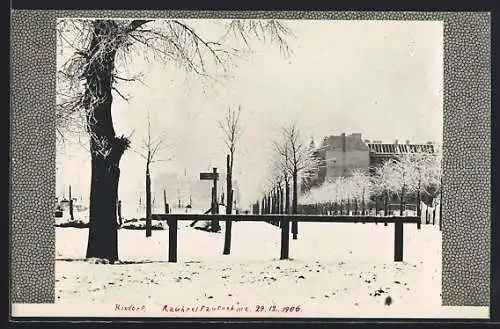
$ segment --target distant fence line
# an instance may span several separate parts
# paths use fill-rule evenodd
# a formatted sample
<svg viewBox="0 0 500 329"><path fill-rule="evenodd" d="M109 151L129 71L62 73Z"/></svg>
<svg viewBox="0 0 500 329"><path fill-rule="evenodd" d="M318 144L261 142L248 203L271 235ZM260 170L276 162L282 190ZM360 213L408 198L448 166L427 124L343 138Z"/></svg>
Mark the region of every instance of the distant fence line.
<svg viewBox="0 0 500 329"><path fill-rule="evenodd" d="M360 202L355 199L353 200L347 200L339 202L328 202L309 204L299 204L297 207L297 214L310 215L343 216L341 215L354 216L368 216L372 217L379 216L413 216L421 219L420 224L439 224L441 230L441 202L433 207L428 206L422 202L415 203L399 202L398 204L385 202L380 200L365 202ZM288 212L283 205L282 199L276 197L271 193L263 198L262 201L258 201L251 205L251 213L264 215L273 214L291 214L290 208ZM279 222L271 222L271 224L279 226Z"/></svg>

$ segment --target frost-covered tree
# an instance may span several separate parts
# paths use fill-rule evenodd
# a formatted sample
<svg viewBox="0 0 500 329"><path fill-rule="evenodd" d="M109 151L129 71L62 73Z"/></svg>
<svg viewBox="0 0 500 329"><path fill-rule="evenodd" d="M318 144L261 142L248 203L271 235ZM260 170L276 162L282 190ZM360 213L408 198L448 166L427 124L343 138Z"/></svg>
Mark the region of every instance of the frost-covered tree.
<svg viewBox="0 0 500 329"><path fill-rule="evenodd" d="M281 127L281 140L273 143L275 151L279 158L285 172L291 176L292 182L292 206L291 212L295 215L298 211L298 185L299 179L306 179L310 173L317 172L319 165L319 160L314 153L314 150L309 147L302 137L299 129L295 123ZM296 221L292 221L292 227L293 239L297 238L297 230L298 225Z"/></svg>
<svg viewBox="0 0 500 329"><path fill-rule="evenodd" d="M290 208L290 179L292 176L292 168L289 160L291 156L291 151L288 143L284 140L274 141L273 144L274 152L272 156L271 165L270 176L270 180L273 184L277 181L282 181L284 186L285 192L284 199L284 213L289 214L291 209Z"/></svg>
<svg viewBox="0 0 500 329"><path fill-rule="evenodd" d="M119 165L125 150L131 145L128 137L116 135L111 112L114 96L125 98L119 89L120 84L136 80L137 76L127 76L126 63L133 61L134 56L143 55L148 59L165 63L175 63L179 67L203 77L211 76L211 66L222 68L225 73L230 67L233 59L239 54L239 50L229 46L228 38L232 37L243 41L247 47L251 44L252 39L269 40L279 45L281 51L286 55L290 52L285 40L291 33L283 24L275 20L230 20L225 27L226 34L215 40L207 40L188 20L166 19L151 20L147 19L128 20L110 19L62 19L57 22L58 51L71 53L68 59L59 65L57 80L57 115L59 136L65 136L66 131L84 127L89 139L92 171L90 198L89 235L86 257L105 258L112 262L118 260L116 206L116 201L120 172Z"/></svg>
<svg viewBox="0 0 500 329"><path fill-rule="evenodd" d="M282 137L284 148L289 153L286 164L292 177L292 213L297 213L298 197L299 192L298 189L298 185L299 179L307 179L312 173L317 172L319 165L319 161L316 156L313 149L309 147L302 137L299 129L295 123L290 124L290 125L282 127Z"/></svg>
<svg viewBox="0 0 500 329"><path fill-rule="evenodd" d="M388 215L388 207L389 199L393 192L398 190L398 185L394 178L395 174L395 167L393 161L386 161L382 165L375 167L375 174L373 177L373 184L374 192L379 195L382 195L384 202L384 215Z"/></svg>
<svg viewBox="0 0 500 329"><path fill-rule="evenodd" d="M401 204L402 209L406 198L409 194L417 195L417 200L420 200L421 193L425 193L429 197L433 199L439 194L441 181L441 152L436 146L434 152L420 151L403 155L385 162L375 170L374 185L378 193L384 195L386 206L390 196L397 196Z"/></svg>
<svg viewBox="0 0 500 329"><path fill-rule="evenodd" d="M350 184L352 185L354 192L354 196L357 201L361 202L361 212L364 216L365 212L365 208L366 204L369 200L372 193L372 180L366 170L356 169L349 178Z"/></svg>
<svg viewBox="0 0 500 329"><path fill-rule="evenodd" d="M431 205L435 197L439 194L441 179L441 150L434 144L434 152L430 152L427 150L418 150L417 152L406 155L404 163L409 167L413 175L414 192L416 192L417 200L417 208L419 214L420 212L420 202L423 195L431 198Z"/></svg>
<svg viewBox="0 0 500 329"><path fill-rule="evenodd" d="M434 149L434 153L426 157L425 166L424 176L423 181L423 194L430 198L430 204L434 209L433 214L433 218L435 218L436 210L437 205L438 207L438 197L441 193L442 185L442 149L439 145L435 145Z"/></svg>

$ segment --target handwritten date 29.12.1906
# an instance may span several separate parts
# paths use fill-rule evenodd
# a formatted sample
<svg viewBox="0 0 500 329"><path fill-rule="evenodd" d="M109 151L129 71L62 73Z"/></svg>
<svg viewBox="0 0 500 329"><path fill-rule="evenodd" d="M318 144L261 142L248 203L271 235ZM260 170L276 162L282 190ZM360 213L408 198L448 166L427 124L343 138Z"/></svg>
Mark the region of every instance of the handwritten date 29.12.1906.
<svg viewBox="0 0 500 329"><path fill-rule="evenodd" d="M287 306L279 307L276 305L271 305L267 307L263 305L256 305L255 310L255 312L271 312L292 313L298 313L302 311L300 305L292 306Z"/></svg>

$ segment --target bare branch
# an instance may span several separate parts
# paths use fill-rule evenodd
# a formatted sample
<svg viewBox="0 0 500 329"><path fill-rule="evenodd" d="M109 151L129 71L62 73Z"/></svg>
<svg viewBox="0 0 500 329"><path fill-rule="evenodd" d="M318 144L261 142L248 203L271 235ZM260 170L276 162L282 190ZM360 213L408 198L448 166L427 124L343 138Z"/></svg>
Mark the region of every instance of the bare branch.
<svg viewBox="0 0 500 329"><path fill-rule="evenodd" d="M128 32L131 32L138 29L140 27L148 23L148 22L152 22L154 20L133 20L130 24L127 29Z"/></svg>
<svg viewBox="0 0 500 329"><path fill-rule="evenodd" d="M238 110L232 110L228 108L224 121L218 121L219 126L224 134L224 138L225 144L230 154L230 168L232 168L234 163L234 155L236 148L237 143L241 135L241 126L240 122L241 106L238 106Z"/></svg>
<svg viewBox="0 0 500 329"><path fill-rule="evenodd" d="M110 145L111 141L106 141L96 135L93 129L96 121L92 112L107 99L96 87L88 87L87 78L95 66L101 68L109 54L117 54L112 56L114 62L110 65L111 87L124 100L129 101L116 87L116 83L140 81L141 80L126 73L126 61L131 58L131 52L136 51L147 58L153 58L165 63L174 63L188 71L205 78L216 75L209 73L212 68L208 64L211 59L215 65L215 69L221 69L226 73L240 53L239 49L228 46L221 39L215 41L204 38L192 25L183 20L104 20L82 19L63 19L57 21L58 61L57 89L58 93L57 105L58 125L57 135L62 137L70 131L79 131L88 133L92 141L104 148ZM285 38L293 34L283 24L275 20L259 21L245 20L241 21L235 20L228 27L227 32L235 28L239 37L249 47L253 36L262 41L270 40L279 46L282 53L289 53ZM241 134L238 111L228 123L237 128L228 132L229 140L236 141ZM234 153L236 143L227 143L230 153ZM99 27L104 32L98 40L94 38Z"/></svg>
<svg viewBox="0 0 500 329"><path fill-rule="evenodd" d="M112 87L113 91L114 89L115 91L121 98L127 102L129 102L129 98L126 97L122 94L121 93L116 87Z"/></svg>

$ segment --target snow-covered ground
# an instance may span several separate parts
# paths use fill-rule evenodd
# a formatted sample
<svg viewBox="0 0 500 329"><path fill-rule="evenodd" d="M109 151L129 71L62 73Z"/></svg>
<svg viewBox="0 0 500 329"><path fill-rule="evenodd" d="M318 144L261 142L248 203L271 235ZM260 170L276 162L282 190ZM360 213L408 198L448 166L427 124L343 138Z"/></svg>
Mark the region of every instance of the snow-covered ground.
<svg viewBox="0 0 500 329"><path fill-rule="evenodd" d="M56 228L56 304L62 309L71 310L71 315L116 316L230 316L259 317L277 316L308 317L312 316L333 317L462 317L487 315L487 309L474 309L461 310L441 306L441 234L437 226L423 225L421 230L417 230L416 225L404 225L404 263L393 262L394 225L357 224L299 223L298 241L290 239L290 260L280 260L280 229L266 223L233 222L231 255L222 255L224 234L210 233L190 228L188 222L180 222L178 234L178 263L168 263L168 230L154 231L151 238L145 238L145 231L119 230L119 264L94 264L84 260L88 229ZM270 312L272 305L279 311L286 307L301 307L299 312ZM164 305L185 308L183 312L168 312ZM220 306L234 309L205 312L206 308ZM120 308L134 305L139 311L126 311ZM239 307L248 307L248 312L235 310ZM256 312L261 304L266 312Z"/></svg>

